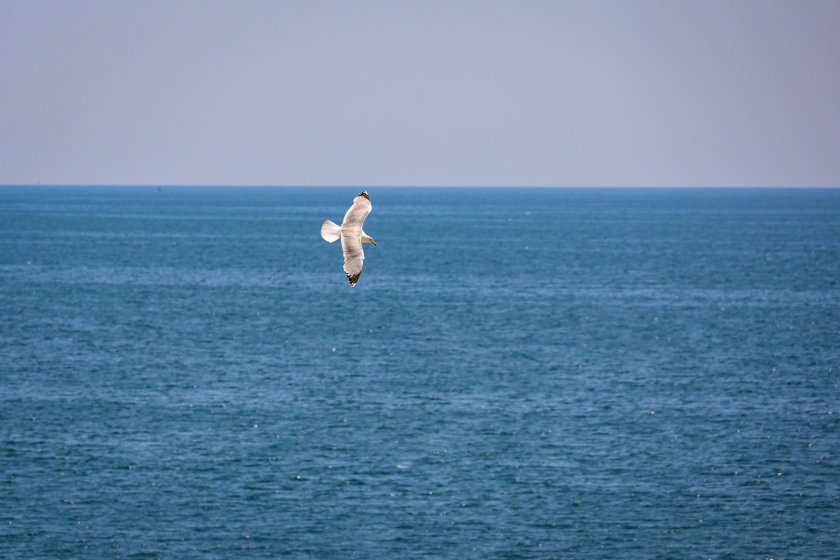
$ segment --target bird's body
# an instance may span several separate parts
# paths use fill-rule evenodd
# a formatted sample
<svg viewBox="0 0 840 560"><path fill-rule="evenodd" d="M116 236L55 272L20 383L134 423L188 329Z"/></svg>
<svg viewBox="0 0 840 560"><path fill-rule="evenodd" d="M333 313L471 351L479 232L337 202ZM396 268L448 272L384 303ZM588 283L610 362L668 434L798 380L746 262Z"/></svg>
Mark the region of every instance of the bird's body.
<svg viewBox="0 0 840 560"><path fill-rule="evenodd" d="M376 246L376 242L363 231L363 225L367 215L373 210L368 193L364 191L354 198L353 205L348 209L340 226L329 220L325 220L321 229L321 235L324 240L331 243L341 238L344 261L344 271L351 285L355 286L361 274L364 258L362 243L370 243Z"/></svg>

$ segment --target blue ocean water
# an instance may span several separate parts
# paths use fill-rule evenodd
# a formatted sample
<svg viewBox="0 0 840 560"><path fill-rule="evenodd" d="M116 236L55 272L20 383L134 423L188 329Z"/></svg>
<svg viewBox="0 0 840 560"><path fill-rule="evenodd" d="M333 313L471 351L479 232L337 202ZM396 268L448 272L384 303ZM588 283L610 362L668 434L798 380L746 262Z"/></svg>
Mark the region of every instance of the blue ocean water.
<svg viewBox="0 0 840 560"><path fill-rule="evenodd" d="M838 558L840 532L840 190L511 189L369 189L374 209L364 227L380 245L366 248L366 267L355 289L343 277L340 247L319 240L323 219L339 221L359 189L139 188L4 188L0 197L0 558L60 558Z"/></svg>

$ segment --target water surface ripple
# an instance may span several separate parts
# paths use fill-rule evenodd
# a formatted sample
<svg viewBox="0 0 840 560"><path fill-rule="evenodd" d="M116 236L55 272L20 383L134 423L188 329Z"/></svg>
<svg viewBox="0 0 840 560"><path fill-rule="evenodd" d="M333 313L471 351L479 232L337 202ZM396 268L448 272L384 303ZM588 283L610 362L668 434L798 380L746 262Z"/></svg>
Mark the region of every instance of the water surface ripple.
<svg viewBox="0 0 840 560"><path fill-rule="evenodd" d="M356 189L6 188L0 188L0 552L3 558L769 558L837 559L840 537L840 190L777 190L369 189L375 208L364 228L375 237L359 285L350 289L341 270L340 249L317 236L323 218L340 220Z"/></svg>

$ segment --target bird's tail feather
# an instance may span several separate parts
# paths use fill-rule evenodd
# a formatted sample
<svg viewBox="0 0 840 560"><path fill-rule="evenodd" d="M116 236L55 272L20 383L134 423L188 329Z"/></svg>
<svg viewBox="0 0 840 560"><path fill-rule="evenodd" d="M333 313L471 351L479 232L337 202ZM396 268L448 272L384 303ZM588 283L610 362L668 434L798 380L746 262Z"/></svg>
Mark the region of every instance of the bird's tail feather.
<svg viewBox="0 0 840 560"><path fill-rule="evenodd" d="M339 239L341 234L341 227L330 220L325 220L321 228L321 235L324 240L330 243L332 243Z"/></svg>

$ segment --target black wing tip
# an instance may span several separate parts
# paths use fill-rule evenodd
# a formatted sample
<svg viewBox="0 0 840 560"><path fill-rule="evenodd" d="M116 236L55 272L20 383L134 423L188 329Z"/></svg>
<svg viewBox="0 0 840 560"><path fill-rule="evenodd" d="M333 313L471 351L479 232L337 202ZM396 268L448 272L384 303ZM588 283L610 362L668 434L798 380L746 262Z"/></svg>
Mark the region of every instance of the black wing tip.
<svg viewBox="0 0 840 560"><path fill-rule="evenodd" d="M359 196L361 196L369 200L370 200L370 198L367 192L368 191L362 191Z"/></svg>
<svg viewBox="0 0 840 560"><path fill-rule="evenodd" d="M349 280L351 286L355 286L359 279L361 273L352 276L348 274L346 275L348 280Z"/></svg>

